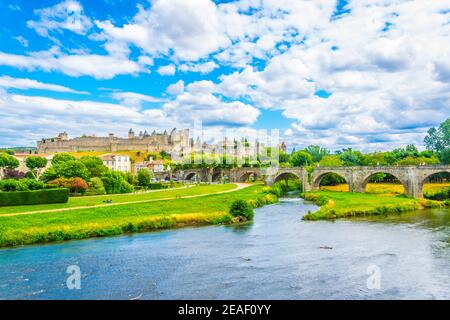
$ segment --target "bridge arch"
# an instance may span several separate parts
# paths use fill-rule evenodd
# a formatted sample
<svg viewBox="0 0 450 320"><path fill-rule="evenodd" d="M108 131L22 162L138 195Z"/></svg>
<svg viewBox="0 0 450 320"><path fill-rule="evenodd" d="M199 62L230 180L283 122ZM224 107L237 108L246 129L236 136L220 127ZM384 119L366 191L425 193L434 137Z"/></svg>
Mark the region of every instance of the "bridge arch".
<svg viewBox="0 0 450 320"><path fill-rule="evenodd" d="M319 173L317 176L313 177L312 184L313 189L316 190L320 189L321 184L324 178L328 177L332 177L334 175L342 179L344 183L348 185L348 191L352 191L352 187L351 182L352 181L351 176L349 176L344 172L339 171L335 170L326 170L324 171Z"/></svg>
<svg viewBox="0 0 450 320"><path fill-rule="evenodd" d="M275 183L283 180L290 177L294 177L302 182L302 177L296 173L291 171L281 171L277 173L273 179L273 183Z"/></svg>
<svg viewBox="0 0 450 320"><path fill-rule="evenodd" d="M190 172L186 174L185 175L185 180L191 181L189 180L191 180L196 176L196 172Z"/></svg>
<svg viewBox="0 0 450 320"><path fill-rule="evenodd" d="M245 182L252 178L253 178L253 181L256 181L259 177L257 172L255 171L248 171L242 174L241 174L238 180L240 181L238 182Z"/></svg>
<svg viewBox="0 0 450 320"><path fill-rule="evenodd" d="M430 172L426 173L419 183L418 188L419 193L423 196L424 190L424 185L428 182L430 182L433 178L437 178L440 174L441 175L443 180L444 180L448 183L450 183L450 169L444 169L440 170L436 170L435 172Z"/></svg>
<svg viewBox="0 0 450 320"><path fill-rule="evenodd" d="M220 170L216 171L212 174L212 182L220 182L222 178L222 171Z"/></svg>
<svg viewBox="0 0 450 320"><path fill-rule="evenodd" d="M284 181L288 191L289 190L300 189L300 190L305 191L305 182L303 179L303 175L302 177L301 172L297 172L289 170L281 170L274 175L272 180L271 181L272 184L279 182ZM289 184L290 179L292 181L293 179L294 183ZM295 184L298 181L298 185Z"/></svg>
<svg viewBox="0 0 450 320"><path fill-rule="evenodd" d="M403 189L400 193L405 194L408 186L408 182L395 172L394 172L387 170L375 170L365 175L361 180L356 182L356 191L359 192L366 192L367 186L372 178L373 178L380 174L386 174L392 181L402 185Z"/></svg>

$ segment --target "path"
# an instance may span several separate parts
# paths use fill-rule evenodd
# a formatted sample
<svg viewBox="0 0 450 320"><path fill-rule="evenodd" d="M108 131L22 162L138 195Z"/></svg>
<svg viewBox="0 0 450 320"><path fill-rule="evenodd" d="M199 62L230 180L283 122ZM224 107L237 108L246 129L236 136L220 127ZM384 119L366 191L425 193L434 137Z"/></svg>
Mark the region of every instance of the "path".
<svg viewBox="0 0 450 320"><path fill-rule="evenodd" d="M147 203L151 202L172 200L181 199L193 198L214 195L227 193L237 191L250 186L253 184L243 183L232 183L238 186L233 189L229 190L209 193L196 195L172 197L155 199L143 200L115 203L105 204L90 206L83 206L67 208L53 209L32 211L15 213L8 214L4 214L0 215L0 218L5 217L17 216L24 215L28 215L42 213L61 212L65 211L69 211L83 209L98 208L103 207L123 205L132 204Z"/></svg>

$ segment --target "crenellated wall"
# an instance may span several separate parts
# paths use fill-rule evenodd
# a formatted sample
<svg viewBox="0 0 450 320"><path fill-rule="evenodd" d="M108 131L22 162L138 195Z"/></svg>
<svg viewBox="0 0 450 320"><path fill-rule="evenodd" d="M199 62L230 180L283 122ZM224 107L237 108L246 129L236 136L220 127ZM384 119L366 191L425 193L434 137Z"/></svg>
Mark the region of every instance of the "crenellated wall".
<svg viewBox="0 0 450 320"><path fill-rule="evenodd" d="M89 151L97 151L114 152L120 150L139 150L151 152L156 152L165 151L169 152L176 148L185 148L189 146L189 131L184 130L182 131L175 131L170 134L158 134L134 136L130 136L127 138L122 138L111 135L108 137L85 136L72 139L68 139L67 135L60 134L57 138L45 139L37 142L38 153L51 153L66 152Z"/></svg>

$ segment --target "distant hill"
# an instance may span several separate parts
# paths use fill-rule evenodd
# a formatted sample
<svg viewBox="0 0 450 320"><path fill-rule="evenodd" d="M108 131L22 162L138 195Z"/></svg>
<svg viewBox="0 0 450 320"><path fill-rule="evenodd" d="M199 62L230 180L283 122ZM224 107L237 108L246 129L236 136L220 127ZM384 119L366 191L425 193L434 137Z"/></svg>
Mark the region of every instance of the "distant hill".
<svg viewBox="0 0 450 320"><path fill-rule="evenodd" d="M36 147L11 147L9 148L0 148L0 152L15 153L35 153L37 149Z"/></svg>

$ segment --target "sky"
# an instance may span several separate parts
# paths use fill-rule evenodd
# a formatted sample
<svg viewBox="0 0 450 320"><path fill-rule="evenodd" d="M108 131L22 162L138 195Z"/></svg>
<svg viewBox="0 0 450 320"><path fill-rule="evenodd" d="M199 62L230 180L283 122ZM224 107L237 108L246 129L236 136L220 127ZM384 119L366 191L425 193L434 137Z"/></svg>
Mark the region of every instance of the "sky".
<svg viewBox="0 0 450 320"><path fill-rule="evenodd" d="M386 150L412 143L422 147L426 131L450 117L450 1L408 0L265 0L220 1L200 0L64 0L0 0L0 147L34 146L37 140L66 131L72 137L88 134L125 136L130 128L152 132L193 127L195 121L200 121L210 136L218 137L231 127L242 137L262 129L278 129L289 148L301 148L314 143L335 150L347 147L369 151Z"/></svg>

